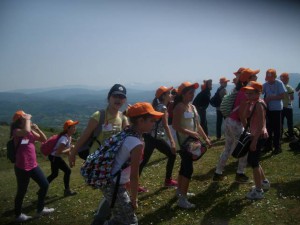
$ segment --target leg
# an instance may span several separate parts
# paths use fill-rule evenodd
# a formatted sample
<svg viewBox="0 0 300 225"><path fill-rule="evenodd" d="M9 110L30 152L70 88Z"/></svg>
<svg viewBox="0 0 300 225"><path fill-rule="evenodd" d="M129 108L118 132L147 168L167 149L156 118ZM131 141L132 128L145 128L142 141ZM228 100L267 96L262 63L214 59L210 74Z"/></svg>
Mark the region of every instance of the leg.
<svg viewBox="0 0 300 225"><path fill-rule="evenodd" d="M30 171L30 175L33 180L39 185L40 189L38 193L38 197L37 212L40 213L44 208L44 201L48 190L49 184L49 183L47 179L42 171L39 166Z"/></svg>
<svg viewBox="0 0 300 225"><path fill-rule="evenodd" d="M22 206L25 195L26 194L30 179L29 173L24 170L15 167L15 172L17 183L17 193L15 199L15 213L16 217L20 216L20 215L22 211Z"/></svg>
<svg viewBox="0 0 300 225"><path fill-rule="evenodd" d="M188 191L189 184L193 171L193 165L192 156L188 153L184 151L181 150L180 152L181 162L178 179L178 192L183 195L186 196Z"/></svg>
<svg viewBox="0 0 300 225"><path fill-rule="evenodd" d="M283 111L274 111L272 112L273 116L273 129L274 135L273 140L275 151L274 153L279 153L281 150L280 140L281 134L281 112Z"/></svg>
<svg viewBox="0 0 300 225"><path fill-rule="evenodd" d="M145 167L149 160L153 152L155 147L154 148L153 142L154 144L155 140L150 134L144 134L144 140L145 144L143 160L141 164L140 163L139 171L140 177L142 172L142 171L144 167Z"/></svg>
<svg viewBox="0 0 300 225"><path fill-rule="evenodd" d="M172 153L170 146L167 143L167 142L161 139L156 139L155 144L155 148L162 153L168 157L168 159L166 167L166 174L165 178L167 179L171 179L172 178L172 174L174 165L176 159L176 155Z"/></svg>
<svg viewBox="0 0 300 225"><path fill-rule="evenodd" d="M223 116L220 110L216 110L217 119L216 126L216 135L217 139L220 139L222 135L221 136L221 131Z"/></svg>
<svg viewBox="0 0 300 225"><path fill-rule="evenodd" d="M291 108L287 108L286 116L287 120L288 132L290 137L292 138L294 137L294 133L293 126L294 128L293 121L293 109Z"/></svg>
<svg viewBox="0 0 300 225"><path fill-rule="evenodd" d="M51 155L49 155L48 158L50 160L51 166L51 173L47 178L47 179L49 183L49 184L58 176L59 170L59 166L56 159L59 157L55 157Z"/></svg>

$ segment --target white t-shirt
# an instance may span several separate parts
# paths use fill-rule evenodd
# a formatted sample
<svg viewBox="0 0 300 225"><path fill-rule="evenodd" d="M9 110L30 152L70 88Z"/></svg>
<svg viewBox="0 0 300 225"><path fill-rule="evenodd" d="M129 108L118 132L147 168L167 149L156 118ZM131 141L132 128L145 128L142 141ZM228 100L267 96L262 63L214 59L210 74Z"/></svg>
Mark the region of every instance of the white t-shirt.
<svg viewBox="0 0 300 225"><path fill-rule="evenodd" d="M118 170L122 169L121 168L124 164L130 157L130 154L133 149L137 146L142 144L143 146L143 142L138 138L133 136L128 136L123 143L121 148L116 156L114 165L112 169L112 174L115 174ZM124 184L129 182L130 180L131 166L129 166L123 170L122 171L121 173L120 184Z"/></svg>
<svg viewBox="0 0 300 225"><path fill-rule="evenodd" d="M62 135L57 142L52 153L50 154L57 157L60 157L60 155L54 155L56 154L56 150L57 150L60 144L64 144L66 148L69 148L71 143L71 137L69 137L66 135Z"/></svg>

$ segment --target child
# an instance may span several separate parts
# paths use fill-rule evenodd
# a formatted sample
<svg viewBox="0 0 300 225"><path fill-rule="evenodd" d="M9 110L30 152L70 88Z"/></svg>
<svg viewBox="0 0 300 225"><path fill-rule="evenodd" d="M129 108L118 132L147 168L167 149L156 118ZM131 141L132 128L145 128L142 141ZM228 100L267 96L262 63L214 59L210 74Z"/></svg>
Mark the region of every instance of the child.
<svg viewBox="0 0 300 225"><path fill-rule="evenodd" d="M247 120L250 116L252 112L250 123L250 132L252 137L251 141L250 150L248 154L248 161L249 165L253 168L253 176L255 184L250 191L246 196L249 199L255 200L263 198L264 194L263 188L265 190L270 189L270 183L265 177L264 171L259 163L261 149L268 135L266 127L266 105L264 101L260 98L263 88L262 84L257 82L251 81L248 85L240 89L245 92L247 99L248 100L246 104L241 105L242 109L244 113L242 117L242 122L244 127L246 126Z"/></svg>
<svg viewBox="0 0 300 225"><path fill-rule="evenodd" d="M132 224L130 225L138 224L137 218L134 212L138 207L137 197L139 181L139 166L143 152L144 147L144 143L142 139L142 134L150 132L158 118L159 120L163 115L163 113L154 110L150 103L140 102L128 107L126 114L130 121L132 131L138 134L140 138L132 136L128 136L124 141L121 148L118 152L116 156L114 165L112 169L112 174L116 173L129 158L130 160L130 166L122 170L121 174L120 183L115 203L110 220L107 221L103 224ZM106 187L101 189L106 200L111 204L114 190L114 182ZM130 187L129 189L131 193L129 194L126 189L126 185L128 182Z"/></svg>
<svg viewBox="0 0 300 225"><path fill-rule="evenodd" d="M198 115L196 110L191 103L194 97L195 90L200 86L197 82L193 84L189 82L184 82L179 86L178 90L178 94L175 99L174 102L173 120L172 124L173 128L177 131L178 139L179 144L182 144L187 137L190 136L199 139L202 137L208 145L211 145L210 141L199 123ZM193 160L192 155L184 151L180 150L181 164L179 173L178 178L178 187L176 192L178 197L178 206L185 209L194 208L195 206L194 204L190 203L187 199L189 184L193 171Z"/></svg>
<svg viewBox="0 0 300 225"><path fill-rule="evenodd" d="M144 155L143 160L140 166L140 176L143 169L148 162L155 148L156 149L168 157L166 168L166 174L164 184L167 187L177 187L177 181L172 179L172 173L176 157L176 144L171 133L170 129L168 125L168 117L167 106L171 99L171 95L170 91L174 88L170 87L160 86L156 91L155 97L152 104L155 110L162 112L164 115L161 120L157 122L150 133L145 133L143 137L144 137L145 144ZM138 192L147 191L144 187L140 187ZM170 145L166 142L166 138L170 140Z"/></svg>
<svg viewBox="0 0 300 225"><path fill-rule="evenodd" d="M28 186L31 178L39 185L40 190L38 191L37 212L37 216L45 215L50 213L55 210L52 208L48 208L44 207L44 202L47 192L49 184L43 172L38 165L36 156L35 141L45 142L47 138L37 125L31 122L32 115L28 114L21 110L14 113L13 120L10 131L10 136L14 138L15 144L17 148L15 166L14 166L17 183L17 193L15 199L15 210L16 222L24 222L32 218L32 217L22 213L22 208L23 200L27 191Z"/></svg>
<svg viewBox="0 0 300 225"><path fill-rule="evenodd" d="M52 152L48 157L48 158L51 163L51 173L47 178L49 185L58 175L59 169L63 171L64 173L64 180L63 178L65 190L64 191L64 196L71 196L76 194L76 192L71 191L69 185L70 180L71 170L61 156L62 154L66 154L69 155L70 153L71 148L75 146L71 145L72 140L72 136L76 131L76 125L80 122L76 121L68 120L64 122L63 131L58 135L60 136Z"/></svg>
<svg viewBox="0 0 300 225"><path fill-rule="evenodd" d="M69 163L71 167L75 166L75 157L81 148L93 133L100 126L102 126L102 130L98 135L92 145L89 151L83 151L85 152L81 157L85 159L88 156L89 152L94 152L98 148L100 143L105 139L118 132L128 125L127 119L120 110L123 105L125 104L126 100L126 89L123 85L119 84L115 84L110 90L107 97L108 103L107 108L102 112L105 113L103 124L99 124L102 115L99 110L94 113L91 117L89 121L87 126L76 143L74 148L71 149L69 160Z"/></svg>

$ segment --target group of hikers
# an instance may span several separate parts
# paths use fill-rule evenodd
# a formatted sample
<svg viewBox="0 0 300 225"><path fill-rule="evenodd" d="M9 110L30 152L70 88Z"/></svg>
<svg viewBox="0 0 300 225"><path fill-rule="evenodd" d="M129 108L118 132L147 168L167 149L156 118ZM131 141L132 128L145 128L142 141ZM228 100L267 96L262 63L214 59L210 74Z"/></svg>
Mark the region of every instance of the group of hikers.
<svg viewBox="0 0 300 225"><path fill-rule="evenodd" d="M77 154L86 159L90 153L95 152L107 138L129 128L132 134L126 137L116 155L112 169L112 173L121 170L121 175L118 187L114 207L103 217L96 224L139 224L135 211L138 207L138 194L149 190L139 183L139 179L152 154L155 149L167 156L164 186L176 188L177 203L178 207L185 209L195 208L195 204L191 203L187 198L195 194L189 192L189 186L193 172L193 163L200 158L212 145L212 141L208 134L206 114L206 110L209 104L215 105L217 114L216 137L219 141L222 136L221 127L224 119L224 131L225 145L218 161L212 181L217 182L225 179L223 174L226 163L248 123L251 136L251 142L248 154L238 159L238 165L235 180L240 183L248 183L252 182L245 173L246 166L250 165L253 170L253 179L254 185L246 195L248 199L256 200L264 198L264 191L270 189L270 182L266 177L259 162L262 151L271 151L278 155L281 151L280 139L282 134L283 117L287 119L289 136L291 140L295 138L293 134L293 113L292 104L294 92L293 88L288 85L289 79L289 74L283 72L278 80L276 70L272 69L267 70L264 84L257 82L257 75L260 71L241 67L235 73L234 82L235 86L232 91L236 95L230 114L225 118L220 109L221 100L230 92L225 89L229 80L224 77L220 78L220 84L213 103L210 92L212 88L212 80L205 80L201 86L201 92L195 97L195 93L200 85L186 81L180 84L177 88L162 86L157 89L152 104L145 102L138 102L127 107L125 111L121 111L127 100L126 88L120 84L115 84L109 91L107 97L108 104L105 109L94 112L90 118L87 125L74 145L72 143L72 136L75 132L78 121L66 120L63 126L63 131L59 134L59 138L48 158L51 164L51 173L47 178L37 163L35 141L45 142L47 138L37 125L31 122L31 115L21 110L17 111L13 116L10 135L14 138L17 149L15 167L15 171L17 182L17 193L15 199L15 214L17 222L23 222L33 218L22 212L22 205L31 177L39 186L37 208L37 216L46 215L53 212L55 208L46 208L44 202L50 184L58 175L59 170L64 171L64 196L71 196L76 194L70 187L71 168L75 166ZM106 207L113 201L116 183L114 178L111 183L101 189ZM181 160L177 180L173 176L173 170L177 152ZM83 148L92 135L94 137L87 151ZM63 160L62 154L68 155L69 164ZM123 164L130 160L130 165L123 169ZM192 148L196 142L197 146Z"/></svg>

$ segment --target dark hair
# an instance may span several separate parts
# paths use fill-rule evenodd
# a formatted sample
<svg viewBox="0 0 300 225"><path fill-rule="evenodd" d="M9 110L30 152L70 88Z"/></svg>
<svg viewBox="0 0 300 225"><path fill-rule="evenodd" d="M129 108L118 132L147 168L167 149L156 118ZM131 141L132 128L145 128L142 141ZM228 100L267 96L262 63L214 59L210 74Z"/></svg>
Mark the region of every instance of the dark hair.
<svg viewBox="0 0 300 225"><path fill-rule="evenodd" d="M243 82L242 82L238 80L238 81L235 88L238 92L241 88L246 86L248 82L247 81Z"/></svg>
<svg viewBox="0 0 300 225"><path fill-rule="evenodd" d="M68 131L69 127L67 129L62 131L62 132L59 133L59 136L61 136L65 135Z"/></svg>
<svg viewBox="0 0 300 225"><path fill-rule="evenodd" d="M13 131L18 128L21 128L22 121L20 117L19 119L14 122L11 123L10 128L10 139L13 135Z"/></svg>
<svg viewBox="0 0 300 225"><path fill-rule="evenodd" d="M182 95L186 94L188 91L193 90L194 90L194 87L193 86L187 87L183 89L180 95L176 95L174 99L174 103L173 110L177 104L181 102L182 102L183 98Z"/></svg>
<svg viewBox="0 0 300 225"><path fill-rule="evenodd" d="M134 125L135 123L136 125L137 120L141 118L143 118L145 120L149 118L150 118L154 117L152 115L147 113L148 114L138 115L140 116L130 117L128 118L130 123Z"/></svg>

